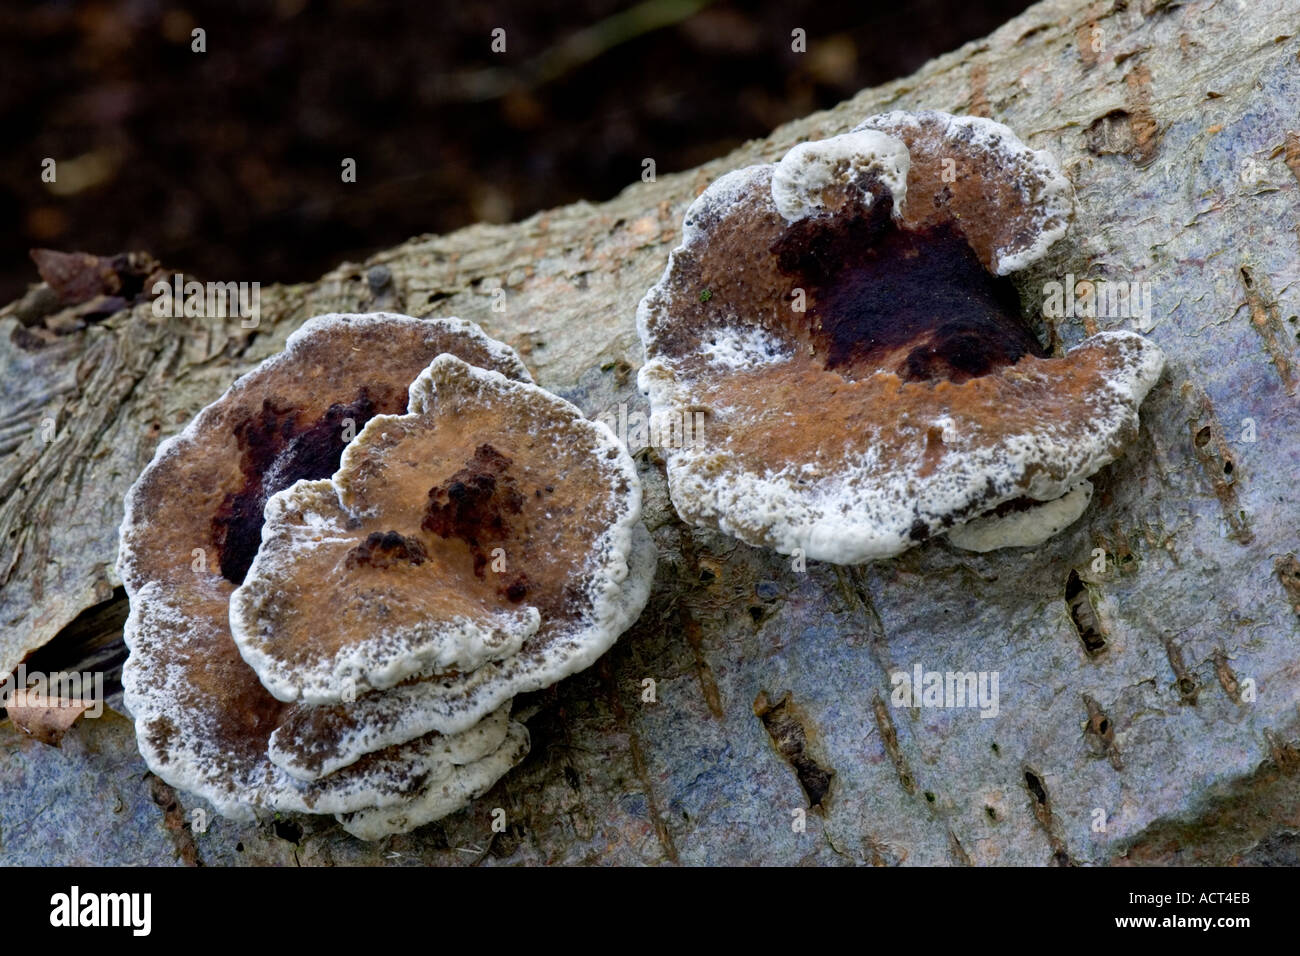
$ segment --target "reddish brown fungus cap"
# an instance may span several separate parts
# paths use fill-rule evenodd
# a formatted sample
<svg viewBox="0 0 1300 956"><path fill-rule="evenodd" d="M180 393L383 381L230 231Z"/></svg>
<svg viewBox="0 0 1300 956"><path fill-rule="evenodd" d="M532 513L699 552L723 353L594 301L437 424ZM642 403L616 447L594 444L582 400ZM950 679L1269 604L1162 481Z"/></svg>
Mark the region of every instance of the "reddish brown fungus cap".
<svg viewBox="0 0 1300 956"><path fill-rule="evenodd" d="M845 564L887 557L1014 500L1052 501L1117 456L1136 431L1138 406L1162 369L1163 355L1150 341L1130 332L1102 332L1059 358L1050 358L1022 317L1017 291L1004 276L1035 261L1067 230L1071 188L1049 153L1028 150L1005 125L933 112L874 116L851 133L794 147L778 164L751 167L723 176L692 204L666 271L640 304L637 323L648 357L638 379L658 417L703 416L702 437L666 452L671 497L683 520L726 531L747 542Z"/></svg>
<svg viewBox="0 0 1300 956"><path fill-rule="evenodd" d="M650 584L642 559L647 538L640 520L640 486L633 462L605 425L585 419L574 406L539 388L442 354L410 386L409 414L377 416L351 444L331 480L299 483L269 500L261 549L231 604L231 626L241 653L276 697L331 705L356 694L423 677L440 685L481 671L501 675L531 659L515 678L497 680L499 698L479 706L475 720L521 690L547 685L594 660L629 623L625 592L636 592L638 613ZM544 647L557 655L547 663L537 656ZM566 634L569 647L557 645L558 634Z"/></svg>
<svg viewBox="0 0 1300 956"><path fill-rule="evenodd" d="M239 654L228 625L229 596L244 577L260 545L265 501L299 480L324 478L336 471L346 443L374 416L405 411L409 384L436 356L450 352L505 376L528 381L527 371L511 349L488 338L471 322L376 315L329 315L310 320L289 338L286 350L248 373L177 436L164 442L128 494L117 565L132 603L124 635L131 653L123 672L126 705L134 717L140 749L151 769L168 783L203 796L224 813L245 817L255 808L341 813L429 801L429 790L462 792L448 782L456 778L476 788L506 752L517 754L523 729L510 726L505 706L456 737L430 733L353 754L348 766L309 783L294 778L269 760L267 741L280 724L293 719L295 708L273 698Z"/></svg>

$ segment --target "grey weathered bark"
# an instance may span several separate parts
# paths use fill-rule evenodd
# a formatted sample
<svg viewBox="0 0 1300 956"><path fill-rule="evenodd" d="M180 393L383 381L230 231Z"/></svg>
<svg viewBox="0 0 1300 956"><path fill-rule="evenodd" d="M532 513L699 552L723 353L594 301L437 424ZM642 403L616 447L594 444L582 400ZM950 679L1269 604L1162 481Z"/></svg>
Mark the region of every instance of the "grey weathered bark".
<svg viewBox="0 0 1300 956"><path fill-rule="evenodd" d="M38 347L18 327L34 320L32 301L0 311L0 364L8 423L0 434L1 670L115 593L113 563L122 495L157 445L314 313L381 309L469 317L520 350L539 381L597 415L621 403L645 411L636 389L635 303L661 272L688 202L723 171L777 158L796 141L839 133L883 108L931 108L993 116L1062 160L1078 191L1072 235L1020 282L1026 311L1037 311L1045 282L1065 274L1151 283L1153 337L1169 354L1168 371L1145 405L1139 443L1100 476L1096 499L1080 523L1039 550L972 555L936 542L889 561L850 570L815 564L798 574L786 559L677 522L654 453L641 454L648 520L662 551L655 596L641 620L595 668L524 704L534 743L530 758L469 811L381 846L361 845L321 819L294 845L278 830L219 823L192 837L170 795L148 800L125 720L81 724L56 752L14 738L0 796L6 859L160 860L170 856L225 861L353 862L414 856L429 861L621 862L1010 863L1295 860L1300 816L1300 563L1296 563L1300 274L1300 61L1294 2L1042 2L984 39L697 169L632 186L612 202L567 206L510 226L476 226L444 237L423 237L309 284L263 290L261 328L245 331L236 319L155 319L145 305ZM998 672L1000 713L890 706L891 672L923 670ZM1130 324L1118 318L1047 321L1051 341L1071 345L1090 330ZM490 833L490 808L507 809L508 832ZM365 276L375 265L392 275L376 292ZM491 311L494 289L505 288L506 312ZM657 703L642 701L645 678L655 679ZM116 813L130 826L103 826ZM791 825L806 810L806 833Z"/></svg>

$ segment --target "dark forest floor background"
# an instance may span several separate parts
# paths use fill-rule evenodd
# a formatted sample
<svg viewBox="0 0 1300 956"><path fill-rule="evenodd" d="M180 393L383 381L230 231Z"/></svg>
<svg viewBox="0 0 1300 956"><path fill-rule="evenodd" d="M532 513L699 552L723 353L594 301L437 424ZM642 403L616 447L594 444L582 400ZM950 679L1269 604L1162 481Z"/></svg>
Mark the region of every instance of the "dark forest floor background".
<svg viewBox="0 0 1300 956"><path fill-rule="evenodd" d="M306 281L346 259L358 259L420 233L442 233L477 221L504 222L577 199L604 200L640 177L647 157L661 174L692 167L798 116L832 105L859 90L910 72L932 57L986 34L1028 5L1027 0L918 0L912 3L863 3L562 0L492 3L299 0L168 3L157 0L49 1L0 9L0 111L7 144L0 161L0 302L16 298L37 275L27 249L41 247L109 254L147 249L169 269L226 281ZM356 183L341 181L345 158L356 160ZM794 29L806 31L806 53L791 50ZM44 159L56 160L56 182L40 178ZM492 52L492 34L505 29L506 52ZM203 29L206 53L191 50L195 29Z"/></svg>

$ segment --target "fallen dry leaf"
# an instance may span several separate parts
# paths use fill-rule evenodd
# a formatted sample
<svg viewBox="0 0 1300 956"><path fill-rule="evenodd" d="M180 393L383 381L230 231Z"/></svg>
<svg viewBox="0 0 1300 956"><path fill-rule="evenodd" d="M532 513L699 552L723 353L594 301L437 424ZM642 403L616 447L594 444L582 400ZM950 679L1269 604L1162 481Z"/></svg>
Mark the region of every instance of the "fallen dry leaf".
<svg viewBox="0 0 1300 956"><path fill-rule="evenodd" d="M120 253L112 256L100 256L83 252L64 252L48 249L31 249L30 253L41 278L56 292L62 305L77 305L105 296L113 299L120 298L123 302L114 305L114 309L141 296L150 285L149 280L162 275L159 265L147 252Z"/></svg>
<svg viewBox="0 0 1300 956"><path fill-rule="evenodd" d="M6 706L10 720L20 730L48 745L59 746L61 739L74 722L89 708L91 702L83 700L71 700L60 697L50 697L25 690L15 690Z"/></svg>
<svg viewBox="0 0 1300 956"><path fill-rule="evenodd" d="M56 291L64 304L74 304L86 301L98 295L116 293L121 287L121 281L110 260L92 254L80 252L64 252L48 249L33 249L30 254L42 279Z"/></svg>

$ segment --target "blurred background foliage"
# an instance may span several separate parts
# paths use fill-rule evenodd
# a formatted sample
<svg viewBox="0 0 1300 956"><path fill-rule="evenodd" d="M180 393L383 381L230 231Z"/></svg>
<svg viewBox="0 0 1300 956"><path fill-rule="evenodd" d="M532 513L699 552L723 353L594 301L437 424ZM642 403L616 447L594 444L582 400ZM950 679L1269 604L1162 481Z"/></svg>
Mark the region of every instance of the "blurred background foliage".
<svg viewBox="0 0 1300 956"><path fill-rule="evenodd" d="M476 221L504 222L577 199L604 200L640 177L644 158L654 158L659 175L693 167L781 124L916 68L927 60L989 32L1029 5L1027 0L826 3L722 0L511 0L481 3L375 0L285 0L170 3L162 0L49 0L39 3L8 2L0 10L0 108L6 135L0 211L6 222L0 259L0 301L15 299L36 276L27 249L42 247L110 254L135 248L150 251L169 268L212 280L308 281L345 259L357 259L417 234L445 232ZM41 182L41 163L47 156L57 161L57 182ZM341 182L343 158L356 160L357 182ZM790 48L794 28L806 30L806 53ZM191 51L194 29L205 30L206 53ZM490 49L495 28L505 29L505 53Z"/></svg>

